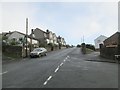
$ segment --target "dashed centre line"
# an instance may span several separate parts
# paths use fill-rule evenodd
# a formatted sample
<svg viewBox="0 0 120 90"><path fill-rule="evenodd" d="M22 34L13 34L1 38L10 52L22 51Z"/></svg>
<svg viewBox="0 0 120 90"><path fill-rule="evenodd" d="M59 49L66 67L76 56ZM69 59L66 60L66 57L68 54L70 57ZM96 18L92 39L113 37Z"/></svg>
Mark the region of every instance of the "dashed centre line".
<svg viewBox="0 0 120 90"><path fill-rule="evenodd" d="M62 66L64 64L62 63L59 65Z"/></svg>
<svg viewBox="0 0 120 90"><path fill-rule="evenodd" d="M56 73L59 69L61 65L62 66L64 63L62 62L55 70L54 72ZM52 77L53 76L49 76L49 78L45 81L43 85L46 85L48 82ZM67 59L70 57L68 55L64 60L65 63L66 60Z"/></svg>
<svg viewBox="0 0 120 90"><path fill-rule="evenodd" d="M56 72L60 69L58 67L54 72Z"/></svg>
<svg viewBox="0 0 120 90"><path fill-rule="evenodd" d="M48 81L52 78L52 76L48 76L50 77L45 81L43 85L46 85Z"/></svg>
<svg viewBox="0 0 120 90"><path fill-rule="evenodd" d="M67 59L64 59L64 63L66 60Z"/></svg>
<svg viewBox="0 0 120 90"><path fill-rule="evenodd" d="M47 80L49 81L52 77L53 76L49 76L49 78Z"/></svg>

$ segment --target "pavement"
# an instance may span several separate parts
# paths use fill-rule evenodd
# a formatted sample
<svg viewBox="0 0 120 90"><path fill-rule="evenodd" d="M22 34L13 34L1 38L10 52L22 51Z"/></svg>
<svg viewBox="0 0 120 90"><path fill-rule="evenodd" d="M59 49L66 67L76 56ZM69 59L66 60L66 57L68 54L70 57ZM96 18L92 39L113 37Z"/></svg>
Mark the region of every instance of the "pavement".
<svg viewBox="0 0 120 90"><path fill-rule="evenodd" d="M101 58L99 58L99 54L98 52L94 52L90 54L83 55L81 52L80 48L67 48L69 49L64 49L56 51L50 52L49 52L47 56L39 58L24 58L23 60L12 62L6 63L2 65L2 72L0 75L2 75L2 87L5 88L118 88L118 65L117 63L101 62L96 61L101 59L101 60L105 61L105 59Z"/></svg>

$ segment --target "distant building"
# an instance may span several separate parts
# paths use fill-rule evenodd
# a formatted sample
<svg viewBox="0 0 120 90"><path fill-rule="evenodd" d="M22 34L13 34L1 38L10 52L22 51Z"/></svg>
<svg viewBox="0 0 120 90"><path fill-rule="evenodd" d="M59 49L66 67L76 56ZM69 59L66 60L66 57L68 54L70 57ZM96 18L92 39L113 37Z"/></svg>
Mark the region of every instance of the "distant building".
<svg viewBox="0 0 120 90"><path fill-rule="evenodd" d="M58 45L57 38L56 34L54 32L53 35L53 43L56 45Z"/></svg>
<svg viewBox="0 0 120 90"><path fill-rule="evenodd" d="M107 37L103 35L101 35L94 40L95 44L95 48L97 49L101 48L99 46L99 44L103 44L103 42L106 38L107 40Z"/></svg>
<svg viewBox="0 0 120 90"><path fill-rule="evenodd" d="M65 39L64 38L60 38L62 39L62 45L66 45Z"/></svg>
<svg viewBox="0 0 120 90"><path fill-rule="evenodd" d="M58 36L57 39L58 43L62 45L66 45L65 39L60 36Z"/></svg>

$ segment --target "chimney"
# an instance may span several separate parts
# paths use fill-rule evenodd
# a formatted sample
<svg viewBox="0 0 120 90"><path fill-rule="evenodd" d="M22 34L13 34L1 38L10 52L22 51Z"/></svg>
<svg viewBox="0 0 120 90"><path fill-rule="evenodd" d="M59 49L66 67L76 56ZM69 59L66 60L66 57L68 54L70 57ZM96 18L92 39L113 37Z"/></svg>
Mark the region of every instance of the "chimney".
<svg viewBox="0 0 120 90"><path fill-rule="evenodd" d="M49 33L49 30L47 28L46 32Z"/></svg>

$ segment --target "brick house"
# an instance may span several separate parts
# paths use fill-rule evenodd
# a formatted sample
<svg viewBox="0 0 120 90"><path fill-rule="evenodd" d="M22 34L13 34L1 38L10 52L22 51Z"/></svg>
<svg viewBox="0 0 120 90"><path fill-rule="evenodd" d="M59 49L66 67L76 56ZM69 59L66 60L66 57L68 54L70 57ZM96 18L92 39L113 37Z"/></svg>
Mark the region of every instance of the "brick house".
<svg viewBox="0 0 120 90"><path fill-rule="evenodd" d="M120 55L120 32L117 32L108 38L104 40L104 44L101 44L100 47L100 54L103 58L104 57L111 59L115 59L115 55Z"/></svg>
<svg viewBox="0 0 120 90"><path fill-rule="evenodd" d="M117 32L108 38L104 40L104 46L109 47L117 47L118 45L119 43L120 45L120 38L119 40L120 32Z"/></svg>

